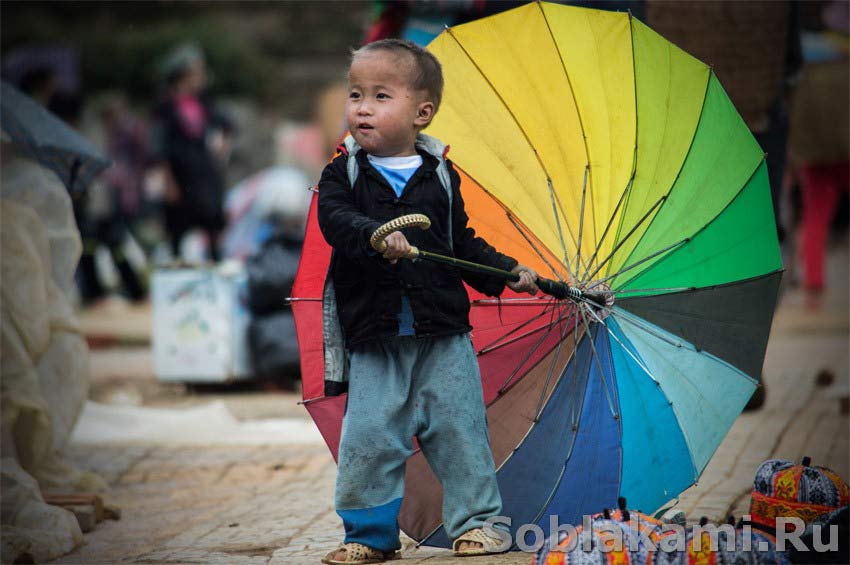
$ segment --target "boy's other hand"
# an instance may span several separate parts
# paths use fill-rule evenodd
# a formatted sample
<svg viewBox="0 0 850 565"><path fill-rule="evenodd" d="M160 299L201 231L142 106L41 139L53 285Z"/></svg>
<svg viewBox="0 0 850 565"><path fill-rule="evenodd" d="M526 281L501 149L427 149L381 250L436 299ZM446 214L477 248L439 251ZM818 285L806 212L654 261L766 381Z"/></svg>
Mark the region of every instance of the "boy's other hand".
<svg viewBox="0 0 850 565"><path fill-rule="evenodd" d="M405 236L401 232L397 231L387 236L385 240L387 247L382 256L392 264L396 264L398 260L409 252L411 247Z"/></svg>
<svg viewBox="0 0 850 565"><path fill-rule="evenodd" d="M512 290L516 292L526 292L532 295L536 295L538 291L536 283L538 276L536 272L530 268L519 264L513 268L511 272L520 275L520 280L515 282L513 281L507 281L507 286Z"/></svg>

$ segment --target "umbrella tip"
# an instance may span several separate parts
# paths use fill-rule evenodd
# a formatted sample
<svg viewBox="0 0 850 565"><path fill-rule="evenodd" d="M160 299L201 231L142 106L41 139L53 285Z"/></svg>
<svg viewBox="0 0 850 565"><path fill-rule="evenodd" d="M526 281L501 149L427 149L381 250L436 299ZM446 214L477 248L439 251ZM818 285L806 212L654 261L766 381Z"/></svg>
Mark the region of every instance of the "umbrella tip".
<svg viewBox="0 0 850 565"><path fill-rule="evenodd" d="M622 497L618 497L618 507L621 511L626 509L626 498L621 496Z"/></svg>
<svg viewBox="0 0 850 565"><path fill-rule="evenodd" d="M611 518L609 509L605 508L604 510L603 508L603 516L606 520Z"/></svg>
<svg viewBox="0 0 850 565"><path fill-rule="evenodd" d="M702 516L699 521L699 525L701 526L705 526L709 521L707 517L706 516Z"/></svg>
<svg viewBox="0 0 850 565"><path fill-rule="evenodd" d="M732 525L734 526L735 522L735 520L734 515L729 515L727 519L727 524Z"/></svg>
<svg viewBox="0 0 850 565"><path fill-rule="evenodd" d="M802 460L802 465L805 467L809 467L811 463L811 458L808 456L804 456Z"/></svg>

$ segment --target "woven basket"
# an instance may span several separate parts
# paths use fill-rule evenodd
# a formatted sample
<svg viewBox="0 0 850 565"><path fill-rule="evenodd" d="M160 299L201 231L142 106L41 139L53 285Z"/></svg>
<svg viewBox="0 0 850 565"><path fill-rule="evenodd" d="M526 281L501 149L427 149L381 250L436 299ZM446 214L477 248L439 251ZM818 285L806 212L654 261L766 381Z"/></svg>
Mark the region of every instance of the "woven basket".
<svg viewBox="0 0 850 565"><path fill-rule="evenodd" d="M757 131L766 127L768 111L781 90L786 56L786 39L790 6L786 3L770 1L726 2L693 2L648 0L646 15L648 25L664 37L703 62L711 66L734 104L750 128Z"/></svg>

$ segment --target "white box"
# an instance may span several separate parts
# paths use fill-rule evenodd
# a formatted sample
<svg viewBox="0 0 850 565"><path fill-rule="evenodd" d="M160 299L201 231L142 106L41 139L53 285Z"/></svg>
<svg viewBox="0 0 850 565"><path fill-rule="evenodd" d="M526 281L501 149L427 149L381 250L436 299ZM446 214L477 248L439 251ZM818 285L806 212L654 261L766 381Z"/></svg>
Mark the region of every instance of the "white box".
<svg viewBox="0 0 850 565"><path fill-rule="evenodd" d="M164 269L155 271L152 278L153 329L152 338L155 374L160 381L199 382L223 382L251 377L251 367L247 331L250 315L246 302L247 278L243 268L230 264L226 273L220 268L206 268Z"/></svg>

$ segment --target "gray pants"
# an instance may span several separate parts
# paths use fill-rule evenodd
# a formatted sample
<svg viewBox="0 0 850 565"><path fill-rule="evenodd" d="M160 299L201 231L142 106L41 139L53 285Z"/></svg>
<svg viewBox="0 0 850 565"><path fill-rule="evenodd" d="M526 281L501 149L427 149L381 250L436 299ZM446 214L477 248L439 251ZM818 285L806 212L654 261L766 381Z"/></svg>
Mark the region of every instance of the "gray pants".
<svg viewBox="0 0 850 565"><path fill-rule="evenodd" d="M443 520L446 533L452 539L473 528L482 527L486 519L500 514L502 506L489 441L478 363L468 334L434 338L399 337L370 343L351 352L349 391L339 450L335 503L345 527L345 542L357 542L386 552L400 548L397 518L401 503L406 459L413 451L412 437L416 436L426 459L443 486Z"/></svg>

